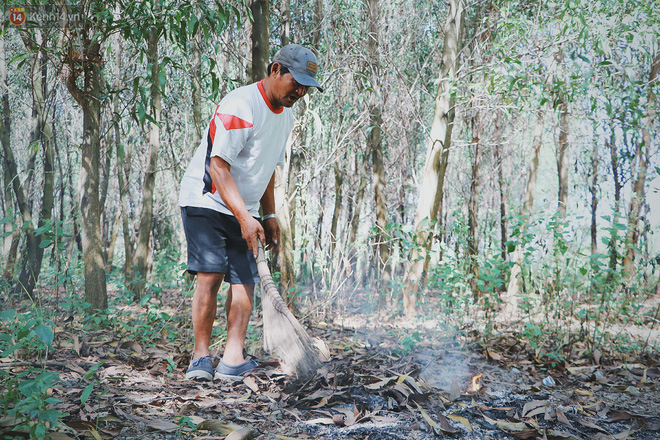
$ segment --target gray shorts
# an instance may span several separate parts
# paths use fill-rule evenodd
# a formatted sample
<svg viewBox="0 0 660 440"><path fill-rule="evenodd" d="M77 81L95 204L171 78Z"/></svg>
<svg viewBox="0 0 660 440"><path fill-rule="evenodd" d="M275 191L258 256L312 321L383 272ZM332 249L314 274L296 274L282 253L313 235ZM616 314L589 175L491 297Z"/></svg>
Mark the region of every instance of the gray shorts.
<svg viewBox="0 0 660 440"><path fill-rule="evenodd" d="M260 282L256 261L246 242L242 237L240 225L238 221L234 216L220 213L212 209L188 206L189 207L181 207L182 219L187 242L188 258L188 270L192 275L198 272L213 273L223 273L225 281L231 284L255 284Z"/></svg>

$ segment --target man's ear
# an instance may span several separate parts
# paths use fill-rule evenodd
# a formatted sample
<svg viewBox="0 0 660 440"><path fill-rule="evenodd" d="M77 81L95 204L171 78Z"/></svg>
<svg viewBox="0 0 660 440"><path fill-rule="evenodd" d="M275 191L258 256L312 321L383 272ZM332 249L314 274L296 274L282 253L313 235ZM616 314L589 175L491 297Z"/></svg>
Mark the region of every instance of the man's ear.
<svg viewBox="0 0 660 440"><path fill-rule="evenodd" d="M281 64L278 62L273 62L271 68L271 75L275 75L275 76L279 74L281 70Z"/></svg>

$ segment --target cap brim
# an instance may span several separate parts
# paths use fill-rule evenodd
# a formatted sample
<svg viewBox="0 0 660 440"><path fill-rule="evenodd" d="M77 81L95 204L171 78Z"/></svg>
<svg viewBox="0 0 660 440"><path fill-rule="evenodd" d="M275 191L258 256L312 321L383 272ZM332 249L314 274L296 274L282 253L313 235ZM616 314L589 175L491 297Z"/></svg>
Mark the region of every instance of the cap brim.
<svg viewBox="0 0 660 440"><path fill-rule="evenodd" d="M298 83L304 86L317 88L321 92L323 92L323 88L320 85L315 79L308 75L293 71L293 70L289 69L289 71Z"/></svg>

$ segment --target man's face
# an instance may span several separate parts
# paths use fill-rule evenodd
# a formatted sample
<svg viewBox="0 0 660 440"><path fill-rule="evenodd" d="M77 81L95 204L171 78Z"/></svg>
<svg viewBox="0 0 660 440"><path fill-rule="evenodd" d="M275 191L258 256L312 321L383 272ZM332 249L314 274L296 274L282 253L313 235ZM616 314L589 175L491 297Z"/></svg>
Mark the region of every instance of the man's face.
<svg viewBox="0 0 660 440"><path fill-rule="evenodd" d="M281 67L279 63L271 67L276 74L275 76L276 82L275 81L274 100L278 102L272 103L277 106L291 107L296 101L304 96L308 92L308 87L300 84L295 80L291 73L281 74Z"/></svg>

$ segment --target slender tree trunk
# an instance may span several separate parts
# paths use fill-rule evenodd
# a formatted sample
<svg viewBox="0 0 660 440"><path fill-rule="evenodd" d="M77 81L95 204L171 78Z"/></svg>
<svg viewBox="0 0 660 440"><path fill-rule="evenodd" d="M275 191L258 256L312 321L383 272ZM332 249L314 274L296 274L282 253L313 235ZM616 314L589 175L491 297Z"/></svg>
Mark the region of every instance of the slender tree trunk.
<svg viewBox="0 0 660 440"><path fill-rule="evenodd" d="M77 60L74 56L72 47L69 56L69 69L67 73L67 86L71 94L81 106L83 111L83 134L81 158L80 186L81 190L80 206L81 220L81 236L85 273L85 301L96 309L107 309L107 290L100 221L99 182L100 147L100 106L101 83L100 58L101 46L99 42L91 38L97 37L88 29L83 29L82 34L83 60L83 89L78 88L74 64Z"/></svg>
<svg viewBox="0 0 660 440"><path fill-rule="evenodd" d="M149 31L147 42L147 56L148 62L151 66L151 111L155 122L150 122L148 160L143 183L143 202L134 257L134 265L135 275L132 286L134 300L139 301L143 294L148 274L148 260L151 249L150 240L152 229L155 183L157 169L158 155L160 147L160 127L162 104L161 105L160 71L158 55L158 44L160 36L159 30L154 25Z"/></svg>
<svg viewBox="0 0 660 440"><path fill-rule="evenodd" d="M291 0L282 0L281 12L282 20L281 27L282 27L280 39L281 39L281 47L288 45L291 41L291 19L290 15L291 11ZM313 46L316 47L316 45Z"/></svg>
<svg viewBox="0 0 660 440"><path fill-rule="evenodd" d="M5 42L4 38L0 37L0 84L2 105L0 127L0 142L2 146L3 155L3 189L2 194L4 201L6 215L11 215L15 220L16 216L11 208L13 205L11 194L11 189L13 184L12 180L16 178L16 169L12 177L12 162L15 170L16 165L14 160L10 142L11 136L11 117L9 103L9 91L7 83L7 70L5 54ZM17 256L19 237L20 239L19 228L13 228L13 221L4 223L3 227L4 239L2 253L6 258L6 262L3 271L3 279L8 280L13 279L13 268ZM12 153L7 156L7 152Z"/></svg>
<svg viewBox="0 0 660 440"><path fill-rule="evenodd" d="M468 241L467 245L468 267L468 272L471 276L469 281L472 292L475 298L479 296L479 292L477 292L478 266L477 258L478 256L478 243L477 238L478 216L479 197L478 195L480 187L480 174L481 157L479 134L477 127L478 123L474 120L479 116L475 115L472 120L473 143L474 147L472 162L472 174L468 205Z"/></svg>
<svg viewBox="0 0 660 440"><path fill-rule="evenodd" d="M537 118L532 146L533 150L532 159L529 168L527 185L526 186L524 206L523 207L526 218L532 212L535 197L540 153L540 149L542 145L544 126L544 113L542 108L537 113Z"/></svg>
<svg viewBox="0 0 660 440"><path fill-rule="evenodd" d="M499 195L499 209L500 237L501 255L502 261L506 261L507 255L507 247L506 242L508 241L507 232L507 207L506 202L507 202L505 185L506 185L503 174L504 163L503 160L502 123L502 117L500 112L498 112L495 125L496 137L497 141L495 144L495 158L497 170Z"/></svg>
<svg viewBox="0 0 660 440"><path fill-rule="evenodd" d="M253 0L250 5L253 17L252 40L252 82L258 81L266 76L266 71L269 60L269 0Z"/></svg>
<svg viewBox="0 0 660 440"><path fill-rule="evenodd" d="M384 160L384 154L382 140L382 100L383 92L380 82L381 72L379 54L380 9L378 0L367 0L368 24L367 47L368 53L368 65L372 90L369 94L369 127L367 131L367 150L371 155L373 170L373 176L376 213L376 240L378 248L376 265L380 282L377 288L380 293L379 304L383 307L385 298L383 287L387 288L391 277L390 252L390 243L385 232L389 217Z"/></svg>
<svg viewBox="0 0 660 440"><path fill-rule="evenodd" d="M30 138L30 144L41 148L44 154L43 189L40 214L37 220L37 227L40 228L50 221L54 199L54 161L51 126L45 104L47 73L45 54L30 43L26 43L26 49L35 51L32 72L32 88L33 116L35 120L34 130ZM31 211L28 206L28 212L24 212L24 220L29 222L26 232L26 251L18 281L14 289L14 293L19 293L32 297L40 273L44 250L40 245L42 236L36 236L31 216Z"/></svg>
<svg viewBox="0 0 660 440"><path fill-rule="evenodd" d="M282 291L290 305L295 304L295 277L293 256L294 246L294 232L291 226L291 220L290 204L287 196L286 185L287 179L285 174L286 170L281 167L276 167L275 191L276 211L280 228L280 240L279 253L280 284Z"/></svg>
<svg viewBox="0 0 660 440"><path fill-rule="evenodd" d="M651 133L655 131L654 122L657 111L657 107L656 97L653 92L653 88L658 81L658 77L660 70L660 51L658 51L654 58L649 78L647 106L647 113L642 122L642 142L637 144L634 163L637 164L637 169L633 171L636 175L633 184L633 192L629 208L626 242L627 250L623 260L623 266L626 277L630 279L634 272L633 262L639 238L639 223L641 208L646 202L645 190L647 170L651 154L652 137Z"/></svg>
<svg viewBox="0 0 660 440"><path fill-rule="evenodd" d="M559 108L560 114L560 127L559 140L557 150L558 188L558 209L562 217L566 217L566 212L568 193L568 179L569 175L568 164L568 154L569 117L568 106L566 96L562 93L560 96Z"/></svg>
<svg viewBox="0 0 660 440"><path fill-rule="evenodd" d="M202 133L202 78L201 43L201 32L196 35L191 44L192 48L192 93L193 127L194 137L192 141L192 146L197 147L201 141Z"/></svg>
<svg viewBox="0 0 660 440"><path fill-rule="evenodd" d="M340 215L342 203L343 170L339 166L336 161L333 166L335 179L335 204L331 221L330 240L330 246L329 257L334 260L335 256L334 254L337 243L339 240L337 229L338 225L338 220Z"/></svg>
<svg viewBox="0 0 660 440"><path fill-rule="evenodd" d="M609 267L610 271L607 280L610 283L613 279L614 273L617 267L619 255L617 246L618 238L618 224L620 215L621 201L621 196L622 184L619 175L619 166L617 152L616 150L614 126L612 122L610 140L605 143L609 146L613 181L614 185L614 194L615 200L613 217L609 245L610 256L609 263Z"/></svg>
<svg viewBox="0 0 660 440"><path fill-rule="evenodd" d="M538 172L540 150L543 141L544 121L544 113L542 108L538 110L537 117L532 145L532 159L530 163L525 193L525 199L523 207L522 221L519 227L522 230L526 229L529 216L533 208ZM513 255L513 265L511 268L507 290L502 299L504 306L503 313L509 316L513 316L517 313L523 260L523 251L521 245L516 245Z"/></svg>
<svg viewBox="0 0 660 440"><path fill-rule="evenodd" d="M598 196L598 166L599 162L598 149L598 143L596 138L594 136L591 161L592 161L591 180L589 186L589 190L591 194L591 224L590 228L591 244L591 254L597 254L598 250L597 235L597 218Z"/></svg>
<svg viewBox="0 0 660 440"><path fill-rule="evenodd" d="M123 210L121 206L117 208L116 213L111 225L111 230L110 237L108 242L106 258L106 271L109 272L112 270L113 265L116 242L118 236L119 230L121 223Z"/></svg>
<svg viewBox="0 0 660 440"><path fill-rule="evenodd" d="M406 314L413 315L416 311L416 292L423 280L424 273L428 266L429 254L433 239L427 232L429 224L436 216L442 203L444 180L448 162L453 125L455 98L451 91L458 67L461 47L464 5L463 0L451 0L446 24L442 60L439 75L439 83L435 99L435 109L427 152L426 162L419 191L419 197L415 220L415 227L419 240L411 258L412 263L408 275L409 288L404 290L403 302Z"/></svg>
<svg viewBox="0 0 660 440"><path fill-rule="evenodd" d="M359 180L357 188L353 196L352 211L352 216L350 216L350 237L349 241L350 245L350 255L349 259L351 267L351 271L352 281L357 281L357 274L358 248L356 245L364 197L367 181L366 172L367 162L363 161L361 167L356 163L355 169L358 170L358 178ZM356 155L356 162L358 160Z"/></svg>
<svg viewBox="0 0 660 440"><path fill-rule="evenodd" d="M321 33L323 16L323 0L315 0L314 15L315 19L314 20L314 27L312 33L312 43L313 47L318 47L319 43L321 39Z"/></svg>

